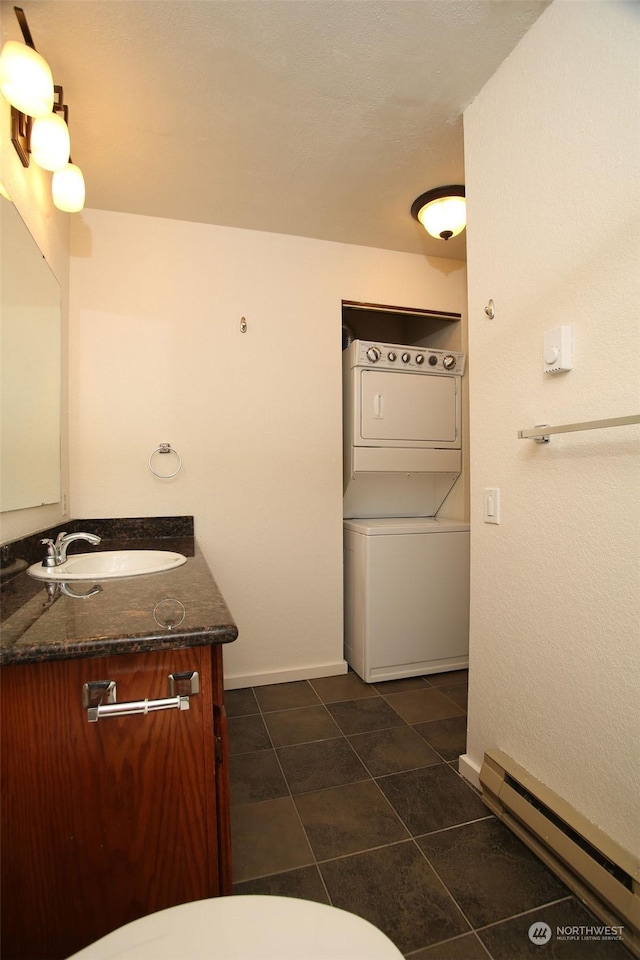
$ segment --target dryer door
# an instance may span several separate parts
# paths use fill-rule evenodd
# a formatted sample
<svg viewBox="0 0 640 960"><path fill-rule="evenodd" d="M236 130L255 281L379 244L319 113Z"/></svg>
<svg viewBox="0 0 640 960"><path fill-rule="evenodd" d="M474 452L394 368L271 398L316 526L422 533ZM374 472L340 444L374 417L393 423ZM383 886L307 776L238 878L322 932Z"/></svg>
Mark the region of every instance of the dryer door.
<svg viewBox="0 0 640 960"><path fill-rule="evenodd" d="M459 439L459 407L456 378L452 376L436 375L366 369L361 371L360 426L361 442L376 445L391 443L412 445L453 446Z"/></svg>

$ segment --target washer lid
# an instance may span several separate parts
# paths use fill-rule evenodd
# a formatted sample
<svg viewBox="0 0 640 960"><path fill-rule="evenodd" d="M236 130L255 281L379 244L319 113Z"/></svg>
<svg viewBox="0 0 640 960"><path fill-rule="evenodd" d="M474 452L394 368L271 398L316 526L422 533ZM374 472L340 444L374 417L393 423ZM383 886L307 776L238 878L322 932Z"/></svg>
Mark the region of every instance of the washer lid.
<svg viewBox="0 0 640 960"><path fill-rule="evenodd" d="M430 517L400 517L392 518L349 519L344 521L344 529L368 536L399 535L439 533L468 532L470 528L469 522L444 518Z"/></svg>

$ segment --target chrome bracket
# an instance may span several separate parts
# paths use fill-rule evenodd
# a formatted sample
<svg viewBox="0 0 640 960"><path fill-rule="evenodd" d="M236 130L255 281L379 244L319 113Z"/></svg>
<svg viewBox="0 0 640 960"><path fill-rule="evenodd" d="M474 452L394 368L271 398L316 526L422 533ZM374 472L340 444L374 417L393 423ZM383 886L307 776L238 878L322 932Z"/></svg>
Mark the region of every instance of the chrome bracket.
<svg viewBox="0 0 640 960"><path fill-rule="evenodd" d="M97 722L99 714L99 707L106 704L112 704L116 703L116 682L111 680L87 682L83 686L83 708L87 709L89 722Z"/></svg>
<svg viewBox="0 0 640 960"><path fill-rule="evenodd" d="M199 682L199 675L197 671L188 671L186 672L169 674L168 681L168 692L170 697L179 696L186 697L200 693Z"/></svg>
<svg viewBox="0 0 640 960"><path fill-rule="evenodd" d="M170 709L189 710L190 706L189 697L199 693L199 675L197 671L188 671L183 673L170 674L168 678L169 697L164 699L147 699L118 703L116 695L116 682L112 680L88 682L83 685L83 706L87 711L88 722L96 722L102 717L144 714Z"/></svg>
<svg viewBox="0 0 640 960"><path fill-rule="evenodd" d="M550 435L543 435L538 437L534 437L535 442L540 444L549 443L550 441ZM545 425L536 425L534 429L538 430L539 429L543 429L549 425L543 424Z"/></svg>

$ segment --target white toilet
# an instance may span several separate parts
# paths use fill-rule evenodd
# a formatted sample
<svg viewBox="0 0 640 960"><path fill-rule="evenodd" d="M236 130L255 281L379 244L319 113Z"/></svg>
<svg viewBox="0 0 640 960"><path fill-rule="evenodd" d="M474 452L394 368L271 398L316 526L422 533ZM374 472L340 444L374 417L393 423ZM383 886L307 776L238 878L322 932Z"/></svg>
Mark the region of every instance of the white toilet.
<svg viewBox="0 0 640 960"><path fill-rule="evenodd" d="M186 903L138 919L116 930L73 955L69 960L400 960L404 956L386 935L366 920L340 909L317 902L284 897L254 895L222 897Z"/></svg>

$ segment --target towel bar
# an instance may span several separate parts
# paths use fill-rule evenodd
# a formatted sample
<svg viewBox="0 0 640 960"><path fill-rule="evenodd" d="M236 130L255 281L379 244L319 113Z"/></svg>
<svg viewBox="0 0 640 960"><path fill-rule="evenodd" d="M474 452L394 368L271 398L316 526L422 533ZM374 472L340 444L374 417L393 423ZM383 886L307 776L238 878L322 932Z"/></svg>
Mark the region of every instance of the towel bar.
<svg viewBox="0 0 640 960"><path fill-rule="evenodd" d="M540 443L549 442L550 434L573 432L605 428L640 423L640 414L630 416L581 422L557 426L537 425L535 427L518 431L518 439L533 439Z"/></svg>

